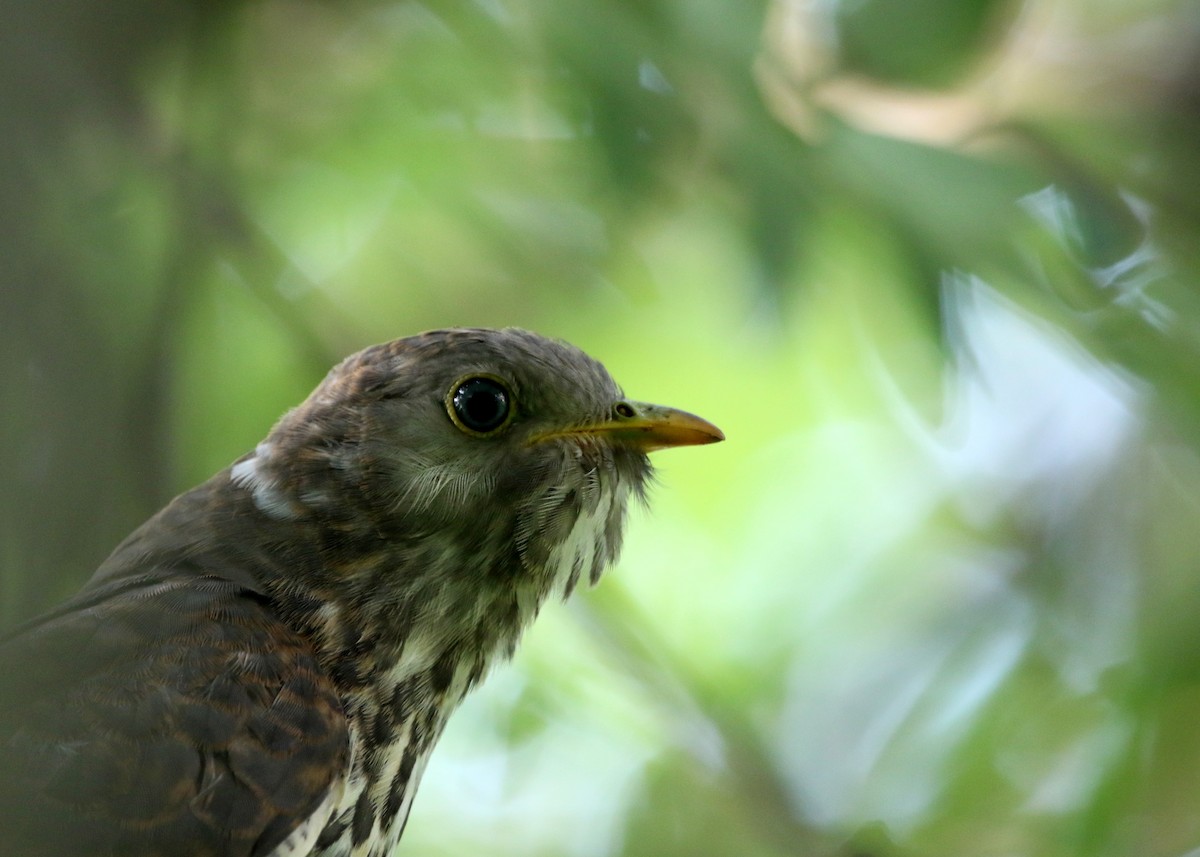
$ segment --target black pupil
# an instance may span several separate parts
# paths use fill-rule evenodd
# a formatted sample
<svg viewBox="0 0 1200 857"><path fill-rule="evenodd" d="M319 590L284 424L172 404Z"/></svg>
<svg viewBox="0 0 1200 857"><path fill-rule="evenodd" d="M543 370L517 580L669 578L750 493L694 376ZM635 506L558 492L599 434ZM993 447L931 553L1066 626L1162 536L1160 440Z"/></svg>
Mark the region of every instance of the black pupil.
<svg viewBox="0 0 1200 857"><path fill-rule="evenodd" d="M485 432L492 431L504 423L509 411L509 395L506 389L494 380L486 378L476 378L464 382L456 391L453 398L454 411L464 426L474 431Z"/></svg>

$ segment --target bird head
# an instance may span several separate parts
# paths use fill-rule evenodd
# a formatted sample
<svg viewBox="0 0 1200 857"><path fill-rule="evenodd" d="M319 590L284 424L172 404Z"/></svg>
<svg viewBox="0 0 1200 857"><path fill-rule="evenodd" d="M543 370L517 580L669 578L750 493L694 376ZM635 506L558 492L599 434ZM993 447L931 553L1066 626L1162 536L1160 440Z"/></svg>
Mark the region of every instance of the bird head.
<svg viewBox="0 0 1200 857"><path fill-rule="evenodd" d="M419 573L435 599L464 581L473 592L490 580L519 584L527 594L520 612L526 621L551 591L567 596L581 579L594 582L618 553L628 498L642 496L653 471L647 454L661 448L717 442L724 437L714 425L683 411L629 400L601 363L571 345L521 330L454 329L430 332L365 349L338 364L302 405L284 417L254 454L232 467L232 482L251 491L260 510L278 519L335 520L348 509L389 549L406 582Z"/></svg>

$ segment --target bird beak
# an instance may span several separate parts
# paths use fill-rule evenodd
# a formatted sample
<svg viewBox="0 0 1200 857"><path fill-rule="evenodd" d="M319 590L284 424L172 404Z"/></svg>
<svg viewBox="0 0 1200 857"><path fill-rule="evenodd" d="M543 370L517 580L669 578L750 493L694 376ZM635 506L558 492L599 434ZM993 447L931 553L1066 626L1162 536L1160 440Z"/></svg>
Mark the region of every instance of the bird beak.
<svg viewBox="0 0 1200 857"><path fill-rule="evenodd" d="M722 431L711 423L690 413L668 407L626 400L615 403L612 419L592 424L554 431L537 437L534 442L553 438L581 435L607 436L612 442L635 448L644 453L671 447L708 444L723 441L725 437Z"/></svg>

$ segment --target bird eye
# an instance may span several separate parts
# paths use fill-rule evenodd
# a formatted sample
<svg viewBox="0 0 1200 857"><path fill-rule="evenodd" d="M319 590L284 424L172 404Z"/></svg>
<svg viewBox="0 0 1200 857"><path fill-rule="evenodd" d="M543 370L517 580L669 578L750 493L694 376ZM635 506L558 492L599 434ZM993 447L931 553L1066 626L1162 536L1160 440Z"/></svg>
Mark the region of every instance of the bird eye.
<svg viewBox="0 0 1200 857"><path fill-rule="evenodd" d="M471 433L484 434L493 432L507 424L512 410L512 396L506 386L497 379L487 376L478 376L465 379L454 387L449 397L449 412L455 424Z"/></svg>

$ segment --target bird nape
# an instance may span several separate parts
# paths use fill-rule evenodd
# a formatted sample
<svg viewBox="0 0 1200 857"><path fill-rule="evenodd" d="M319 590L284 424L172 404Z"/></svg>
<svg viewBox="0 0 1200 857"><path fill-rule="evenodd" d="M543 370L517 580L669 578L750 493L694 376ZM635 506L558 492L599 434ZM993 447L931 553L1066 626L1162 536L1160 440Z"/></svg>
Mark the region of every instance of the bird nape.
<svg viewBox="0 0 1200 857"><path fill-rule="evenodd" d="M593 584L618 552L628 500L642 495L651 470L648 451L723 440L716 426L685 412L628 400L601 364L570 345L520 330L457 329L431 332L367 348L336 366L304 403L284 416L255 450L165 507L122 542L75 597L0 641L0 842L12 857L292 857L296 855L385 855L398 842L426 761L452 710L497 660L508 657L548 596L567 597L582 580Z"/></svg>

